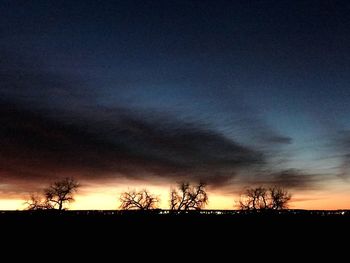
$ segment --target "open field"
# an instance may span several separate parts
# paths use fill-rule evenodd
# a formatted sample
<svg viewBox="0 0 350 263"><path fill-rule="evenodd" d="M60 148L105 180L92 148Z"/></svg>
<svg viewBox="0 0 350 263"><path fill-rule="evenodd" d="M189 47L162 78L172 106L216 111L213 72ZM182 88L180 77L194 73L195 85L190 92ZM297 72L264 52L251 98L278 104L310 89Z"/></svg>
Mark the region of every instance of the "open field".
<svg viewBox="0 0 350 263"><path fill-rule="evenodd" d="M252 232L258 231L263 232L275 232L292 233L296 229L308 232L331 229L335 230L340 229L343 231L350 227L350 211L346 210L326 211L316 210L312 211L304 210L289 210L276 213L240 213L239 211L217 210L209 210L180 213L166 210L157 210L148 212L132 211L120 211L106 210L98 211L95 210L91 211L66 211L62 212L50 211L0 211L0 223L3 225L13 226L18 230L20 229L26 231L45 229L46 227L58 229L73 228L77 231L108 231L152 232L153 230L170 231L175 234L177 230L197 232L206 231L227 233L228 232L237 232L241 231Z"/></svg>

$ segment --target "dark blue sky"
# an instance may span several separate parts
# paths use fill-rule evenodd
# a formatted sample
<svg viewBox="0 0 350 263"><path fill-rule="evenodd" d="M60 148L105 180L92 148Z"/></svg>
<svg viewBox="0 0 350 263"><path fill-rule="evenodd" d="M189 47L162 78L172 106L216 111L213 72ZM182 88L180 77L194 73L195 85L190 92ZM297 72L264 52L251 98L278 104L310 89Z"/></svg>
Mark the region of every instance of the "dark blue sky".
<svg viewBox="0 0 350 263"><path fill-rule="evenodd" d="M22 118L39 118L38 127L48 118L52 129L63 128L62 134L72 139L85 129L106 139L109 153L102 153L112 160L119 159L113 155L125 146L127 159L140 161L140 167L158 165L166 170L170 166L176 166L175 172L199 173L209 158L214 158L215 169L225 167L217 178L227 178L227 169L236 173L236 166L265 164L263 171L292 169L298 173L336 175L347 173L347 162L349 157L350 63L350 4L346 1L10 1L2 0L0 4L0 40L2 85L0 92L4 112L16 112L4 125L15 122L14 130L23 129L24 136L13 139L20 146L21 140L35 142L43 135L31 134L16 122ZM73 143L60 150L64 153L71 147L85 149L103 147L89 137L81 142ZM120 126L120 121L130 137L124 143L122 133L113 134L114 125ZM201 153L188 163L178 156L190 154L195 149ZM102 173L113 171L109 163L100 163ZM198 139L191 149L186 148L186 141ZM165 135L159 145L152 140ZM149 129L155 132L154 138L148 138ZM135 137L141 149L135 150ZM39 150L34 155L39 161L41 157ZM68 169L79 169L67 162ZM178 140L184 143L177 152ZM58 150L51 146L43 152ZM107 122L97 127L95 121ZM9 134L9 129L3 128L3 134ZM82 166L91 159L88 155ZM231 155L236 150L240 157ZM216 157L204 152L214 152ZM198 147L209 141L208 146ZM225 164L233 160L233 166ZM168 157L159 161L162 155ZM34 165L29 162L24 167ZM52 167L50 159L47 166Z"/></svg>

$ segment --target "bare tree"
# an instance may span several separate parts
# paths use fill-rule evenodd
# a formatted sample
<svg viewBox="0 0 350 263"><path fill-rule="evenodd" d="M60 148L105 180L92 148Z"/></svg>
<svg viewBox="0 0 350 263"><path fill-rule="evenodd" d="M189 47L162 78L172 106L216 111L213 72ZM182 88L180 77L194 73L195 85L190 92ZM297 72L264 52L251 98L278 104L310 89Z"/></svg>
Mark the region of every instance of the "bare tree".
<svg viewBox="0 0 350 263"><path fill-rule="evenodd" d="M73 196L79 186L79 185L74 179L70 178L66 178L62 180L52 183L49 187L44 190L44 193L46 198L46 202L52 206L52 208L58 208L56 209L61 210L64 208L64 204L69 203L74 201L74 200Z"/></svg>
<svg viewBox="0 0 350 263"><path fill-rule="evenodd" d="M170 210L199 210L205 207L208 203L208 196L206 192L204 183L200 183L196 186L192 186L188 183L182 183L178 184L178 189L172 189L170 195Z"/></svg>
<svg viewBox="0 0 350 263"><path fill-rule="evenodd" d="M288 204L291 199L291 194L286 190L282 188L278 187L273 187L269 189L270 197L270 208L275 210L279 210L288 208Z"/></svg>
<svg viewBox="0 0 350 263"><path fill-rule="evenodd" d="M51 209L53 208L49 202L42 196L38 194L31 194L29 198L25 203L26 206L27 204L27 210L42 210Z"/></svg>
<svg viewBox="0 0 350 263"><path fill-rule="evenodd" d="M160 200L158 197L152 195L145 189L139 192L138 192L134 190L132 191L122 193L120 197L120 201L121 203L120 208L124 210L136 209L143 210L148 210L157 208L158 204Z"/></svg>
<svg viewBox="0 0 350 263"><path fill-rule="evenodd" d="M261 187L246 189L245 194L242 195L239 204L240 209L245 210L257 211L268 210L266 209L273 210L277 210L284 209L288 207L288 203L291 199L291 194L287 191L279 187L272 187L268 189Z"/></svg>
<svg viewBox="0 0 350 263"><path fill-rule="evenodd" d="M248 189L247 188L245 193L241 198L239 205L242 210L261 210L266 209L268 208L267 199L267 191L265 188L261 187L256 187L258 188L252 188Z"/></svg>

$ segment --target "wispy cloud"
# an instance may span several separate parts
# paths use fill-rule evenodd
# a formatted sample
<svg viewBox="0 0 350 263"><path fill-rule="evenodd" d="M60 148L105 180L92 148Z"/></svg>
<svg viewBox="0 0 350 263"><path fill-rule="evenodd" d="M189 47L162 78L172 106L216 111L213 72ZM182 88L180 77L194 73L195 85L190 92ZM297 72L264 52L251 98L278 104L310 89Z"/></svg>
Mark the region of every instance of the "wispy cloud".
<svg viewBox="0 0 350 263"><path fill-rule="evenodd" d="M97 95L80 82L42 69L39 63L23 62L16 57L13 59L9 56L1 61L0 70L1 77L0 104L0 183L8 183L4 190L12 191L23 191L23 181L30 189L62 176L75 176L83 180L100 180L124 178L169 183L177 182L181 180L196 181L202 180L215 187L223 187L231 184L238 175L243 175L243 182L249 182L253 177L253 183L271 183L293 188L307 187L317 180L313 176L292 170L244 177L247 173L255 174L257 168L269 169L269 158L276 153L275 148L292 143L292 138L278 133L258 119L252 118L247 126L253 138L250 144L243 143L202 122L194 120L186 121L180 117L157 111L146 112L131 107L116 105L108 107L102 106L95 100Z"/></svg>
<svg viewBox="0 0 350 263"><path fill-rule="evenodd" d="M344 179L348 179L350 175L350 131L342 129L343 130L338 131L334 137L333 135L332 145L334 149L333 149L336 153L338 155L338 159L340 159L339 171L338 175L342 178Z"/></svg>
<svg viewBox="0 0 350 263"><path fill-rule="evenodd" d="M210 129L206 129L195 123L185 123L175 119L166 119L134 113L128 110L116 109L102 110L98 113L99 121L93 118L70 116L66 118L54 118L42 110L34 110L23 108L19 105L11 104L1 101L0 105L1 111L1 156L0 160L3 173L15 178L29 178L33 180L41 180L49 177L53 178L60 174L75 173L84 177L101 178L107 176L129 176L133 178L143 177L148 175L168 179L184 178L191 180L204 178L212 183L219 182L229 174L233 176L240 168L258 164L263 162L263 154L243 146Z"/></svg>

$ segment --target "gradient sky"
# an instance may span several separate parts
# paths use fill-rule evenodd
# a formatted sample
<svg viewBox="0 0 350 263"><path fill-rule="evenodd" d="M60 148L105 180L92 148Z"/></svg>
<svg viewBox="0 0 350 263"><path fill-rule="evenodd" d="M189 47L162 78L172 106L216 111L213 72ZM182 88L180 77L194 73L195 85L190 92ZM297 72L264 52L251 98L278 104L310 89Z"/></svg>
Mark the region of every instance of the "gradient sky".
<svg viewBox="0 0 350 263"><path fill-rule="evenodd" d="M72 208L81 209L97 208L110 209L118 207L118 194L125 189L146 187L162 197L162 207L166 207L169 188L180 181L197 182L202 179L208 183L210 198L209 208L231 208L244 187L259 185L278 185L288 188L294 195L293 208L331 209L350 208L350 114L350 3L346 1L49 1L28 1L2 0L0 4L0 209L20 209L25 196L44 187L53 180L69 176L77 178L83 185Z"/></svg>

